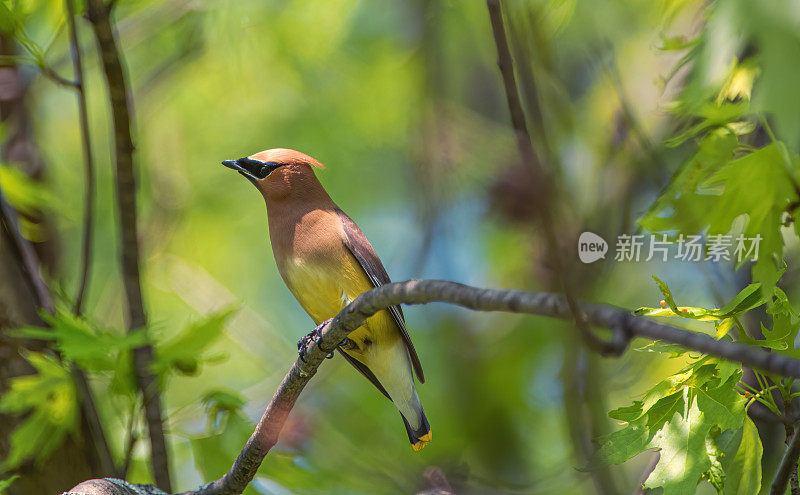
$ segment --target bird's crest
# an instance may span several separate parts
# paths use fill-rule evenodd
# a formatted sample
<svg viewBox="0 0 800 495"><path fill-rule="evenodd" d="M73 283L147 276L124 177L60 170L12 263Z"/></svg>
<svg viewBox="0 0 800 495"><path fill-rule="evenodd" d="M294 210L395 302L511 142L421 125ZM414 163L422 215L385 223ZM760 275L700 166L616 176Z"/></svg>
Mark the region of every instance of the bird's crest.
<svg viewBox="0 0 800 495"><path fill-rule="evenodd" d="M322 169L327 167L315 159L301 152L295 150L282 148L276 148L263 151L249 156L249 158L265 162L274 162L288 165L304 163Z"/></svg>

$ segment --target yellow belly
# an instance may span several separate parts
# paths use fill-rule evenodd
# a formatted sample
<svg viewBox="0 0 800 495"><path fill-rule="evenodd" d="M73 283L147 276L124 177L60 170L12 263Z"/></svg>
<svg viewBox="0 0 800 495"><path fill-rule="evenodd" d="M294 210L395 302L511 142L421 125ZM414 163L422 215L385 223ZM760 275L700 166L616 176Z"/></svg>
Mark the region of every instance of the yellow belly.
<svg viewBox="0 0 800 495"><path fill-rule="evenodd" d="M374 287L355 258L351 254L346 263L340 263L335 267L331 267L323 262L313 262L295 259L287 260L281 268L281 273L288 287L303 308L317 324L333 317L360 294ZM359 357L375 348L369 344L390 344L400 338L400 334L388 311L382 311L367 319L366 323L350 334L349 338L355 343L357 348L348 350L349 354Z"/></svg>

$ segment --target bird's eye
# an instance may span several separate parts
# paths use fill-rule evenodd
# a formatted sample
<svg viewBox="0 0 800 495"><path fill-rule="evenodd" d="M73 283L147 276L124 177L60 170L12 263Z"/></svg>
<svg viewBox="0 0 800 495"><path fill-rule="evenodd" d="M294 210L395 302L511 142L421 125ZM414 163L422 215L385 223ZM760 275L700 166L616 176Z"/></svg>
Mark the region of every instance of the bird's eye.
<svg viewBox="0 0 800 495"><path fill-rule="evenodd" d="M266 177L269 173L269 167L265 165L264 165L260 168L259 173L259 178L262 179Z"/></svg>

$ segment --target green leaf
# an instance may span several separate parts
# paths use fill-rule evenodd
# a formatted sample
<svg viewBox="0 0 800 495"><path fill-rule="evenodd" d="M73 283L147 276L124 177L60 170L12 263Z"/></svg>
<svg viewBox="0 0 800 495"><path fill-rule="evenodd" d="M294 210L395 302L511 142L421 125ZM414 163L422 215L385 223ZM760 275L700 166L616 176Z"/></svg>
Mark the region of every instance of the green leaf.
<svg viewBox="0 0 800 495"><path fill-rule="evenodd" d="M44 462L54 450L60 446L68 433L74 432L77 426L79 414L76 393L70 372L52 357L37 353L26 353L22 356L37 370L37 374L11 378L10 388L0 400L0 413L19 415L26 415L24 420L14 429L10 436L10 450L8 456L0 465L0 472L16 468L26 461L31 459L40 464Z"/></svg>
<svg viewBox="0 0 800 495"><path fill-rule="evenodd" d="M640 352L653 352L667 354L672 358L681 356L690 351L685 348L676 344L668 343L661 341L654 341L646 344L639 348L636 348L635 351Z"/></svg>
<svg viewBox="0 0 800 495"><path fill-rule="evenodd" d="M661 458L645 484L649 488L662 487L665 494L693 493L698 482L704 479L723 490L727 480L724 461L731 433L742 429L746 416L745 411L746 399L737 391L736 386L742 376L740 367L705 356L694 361L674 375L659 383L646 393L644 399L608 413L611 417L627 423L625 427L600 439L599 457L609 463L619 464L648 449L656 448L661 450Z"/></svg>
<svg viewBox="0 0 800 495"><path fill-rule="evenodd" d="M168 373L173 370L185 375L196 375L199 371L201 363L211 358L203 353L221 336L228 319L239 309L231 307L215 312L200 320L188 325L176 335L167 341L157 345L157 351L152 370L163 379Z"/></svg>
<svg viewBox="0 0 800 495"><path fill-rule="evenodd" d="M673 296L667 284L654 275L652 275L664 297L664 301L669 308L653 308L641 307L633 311L634 315L643 316L679 317L703 321L710 321L723 320L734 317L749 310L762 305L771 299L762 295L761 284L751 284L746 287L721 309L708 309L695 307L677 306ZM727 331L720 335L718 330L718 338L722 337Z"/></svg>
<svg viewBox="0 0 800 495"><path fill-rule="evenodd" d="M96 373L101 372L112 372L118 370L120 358L122 354L147 343L146 332L139 330L124 334L119 334L96 328L87 320L77 317L66 311L59 310L54 314L43 312L39 315L50 327L25 327L10 331L9 334L19 337L53 341L53 346L67 359L76 363L84 370Z"/></svg>
<svg viewBox="0 0 800 495"><path fill-rule="evenodd" d="M20 477L20 475L14 475L4 480L0 480L0 494L2 494L6 493L6 489L10 487L12 485L14 481Z"/></svg>
<svg viewBox="0 0 800 495"><path fill-rule="evenodd" d="M705 186L710 187L723 186L723 190L713 207L706 215L709 226L709 234L727 233L738 216L747 215L747 223L743 234L751 238L759 234L762 238L759 248L759 255L754 268L754 281L762 283L769 294L780 276L774 259L780 259L782 253L783 245L780 229L783 212L789 204L797 200L798 196L792 185L792 179L787 170L781 148L776 144L771 144L727 164L706 181Z"/></svg>
<svg viewBox="0 0 800 495"><path fill-rule="evenodd" d="M721 494L724 486L726 477L724 469L721 462L724 453L719 446L717 439L721 436L730 436L731 431L720 432L718 428L712 428L707 437L705 446L709 461L709 468L703 473L702 478L708 481L713 485L719 495Z"/></svg>
<svg viewBox="0 0 800 495"><path fill-rule="evenodd" d="M14 20L14 16L13 12L9 9L5 3L0 1L0 32L6 35L13 36L16 23Z"/></svg>
<svg viewBox="0 0 800 495"><path fill-rule="evenodd" d="M208 392L203 397L202 402L207 411L208 415L209 424L215 423L221 413L227 413L229 414L239 412L246 402L238 391L227 389L215 389Z"/></svg>
<svg viewBox="0 0 800 495"><path fill-rule="evenodd" d="M763 449L757 429L749 417L745 417L743 426L737 434L740 440L736 444L735 449L725 450L725 454L722 458L721 463L726 474L726 478L723 493L727 495L747 495L759 493L761 486L761 461Z"/></svg>
<svg viewBox="0 0 800 495"><path fill-rule="evenodd" d="M722 338L728 334L733 326L734 320L733 318L726 318L721 321L715 324L716 325L715 332L715 338L718 340Z"/></svg>
<svg viewBox="0 0 800 495"><path fill-rule="evenodd" d="M15 167L4 165L0 165L0 186L3 190L9 203L22 213L30 215L36 212L36 210L53 210L58 201L48 189L44 183L35 180Z"/></svg>
<svg viewBox="0 0 800 495"><path fill-rule="evenodd" d="M739 142L735 134L727 130L719 129L708 134L699 142L697 153L675 172L662 195L652 205L639 223L643 228L651 232L672 231L681 231L688 234L694 234L702 231L706 224L704 218L714 199L710 196L702 196L696 193L700 184L732 159Z"/></svg>
<svg viewBox="0 0 800 495"><path fill-rule="evenodd" d="M653 439L648 446L659 448L661 452L659 461L643 485L647 488L663 487L663 495L684 494L693 494L702 474L707 471L711 464L706 447L706 438L713 424L705 420L703 413L698 407L697 400L692 398L687 388L684 393L685 407L683 411L676 411L669 420Z"/></svg>

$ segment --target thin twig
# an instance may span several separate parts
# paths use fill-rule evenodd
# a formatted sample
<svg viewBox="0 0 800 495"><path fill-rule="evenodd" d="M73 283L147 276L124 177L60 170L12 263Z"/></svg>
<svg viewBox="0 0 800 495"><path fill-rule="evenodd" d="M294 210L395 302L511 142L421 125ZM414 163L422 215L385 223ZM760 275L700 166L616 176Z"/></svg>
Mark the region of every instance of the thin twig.
<svg viewBox="0 0 800 495"><path fill-rule="evenodd" d="M136 398L134 398L131 409L127 430L127 439L123 462L119 469L118 468L119 475L122 479L126 478L132 458L135 445L139 437L135 430L138 405Z"/></svg>
<svg viewBox="0 0 800 495"><path fill-rule="evenodd" d="M531 314L568 320L573 316L563 295L512 290L483 289L446 281L432 280L391 283L362 294L338 314L327 326L318 342L311 345L304 356L304 360L297 359L283 380L266 409L254 432L228 472L220 479L184 495L229 495L241 493L252 479L265 456L276 443L289 413L302 390L315 373L327 354L352 331L361 326L368 317L393 305L444 302L482 311L500 311ZM664 325L648 318L633 315L625 310L606 305L582 304L579 308L588 323L601 328L621 328L631 335L678 344L690 349L782 375L800 377L800 360L754 347L727 341L716 340L707 335Z"/></svg>
<svg viewBox="0 0 800 495"><path fill-rule="evenodd" d="M10 239L13 250L19 259L26 275L26 279L32 292L36 298L36 305L48 312L52 312L54 308L48 289L40 272L38 258L30 242L21 235L19 228L19 221L17 213L5 199L1 189L0 191L0 223L0 227L5 226L4 230Z"/></svg>
<svg viewBox="0 0 800 495"><path fill-rule="evenodd" d="M6 55L0 55L0 66L11 66L20 63L37 67L40 71L42 75L58 85L73 89L79 88L81 84L77 81L73 81L66 78L57 73L57 71L50 66L41 61L31 57L26 56Z"/></svg>
<svg viewBox="0 0 800 495"><path fill-rule="evenodd" d="M555 186L552 180L536 158L516 82L513 58L510 51L503 18L500 0L486 0L498 55L498 65L503 81L512 123L515 132L517 145L522 161L528 171L532 192L531 200L537 204L536 210L543 230L549 256L555 273L565 295L576 326L582 338L590 348L603 354L622 354L627 344L627 337L615 333L611 341L604 341L591 332L578 310L572 287L568 277L564 272L561 256L549 201ZM537 112L536 119L543 122L543 116Z"/></svg>
<svg viewBox="0 0 800 495"><path fill-rule="evenodd" d="M91 255L93 239L93 224L95 187L94 166L84 81L82 58L75 19L75 10L73 0L65 0L67 10L70 35L70 45L77 88L81 134L84 158L84 180L85 184L84 199L84 211L80 268L80 278L73 310L76 315L80 315L82 311L82 306L87 287L91 264Z"/></svg>
<svg viewBox="0 0 800 495"><path fill-rule="evenodd" d="M57 73L54 69L49 66L42 63L36 63L42 74L53 82L61 86L69 88L76 89L80 88L80 82L67 79Z"/></svg>
<svg viewBox="0 0 800 495"><path fill-rule="evenodd" d="M127 315L129 331L146 328L147 322L142 296L139 265L139 253L136 214L136 189L133 156L134 148L131 133L132 125L128 87L119 51L110 18L110 8L101 0L88 0L87 5L87 17L92 26L100 52L103 69L108 85L110 105L113 117L115 144L116 199L120 221L121 261L123 280L127 302ZM171 491L168 459L158 384L150 368L153 357L153 349L149 344L134 349L133 356L139 387L142 393L145 416L149 432L153 473L157 486L166 491Z"/></svg>

